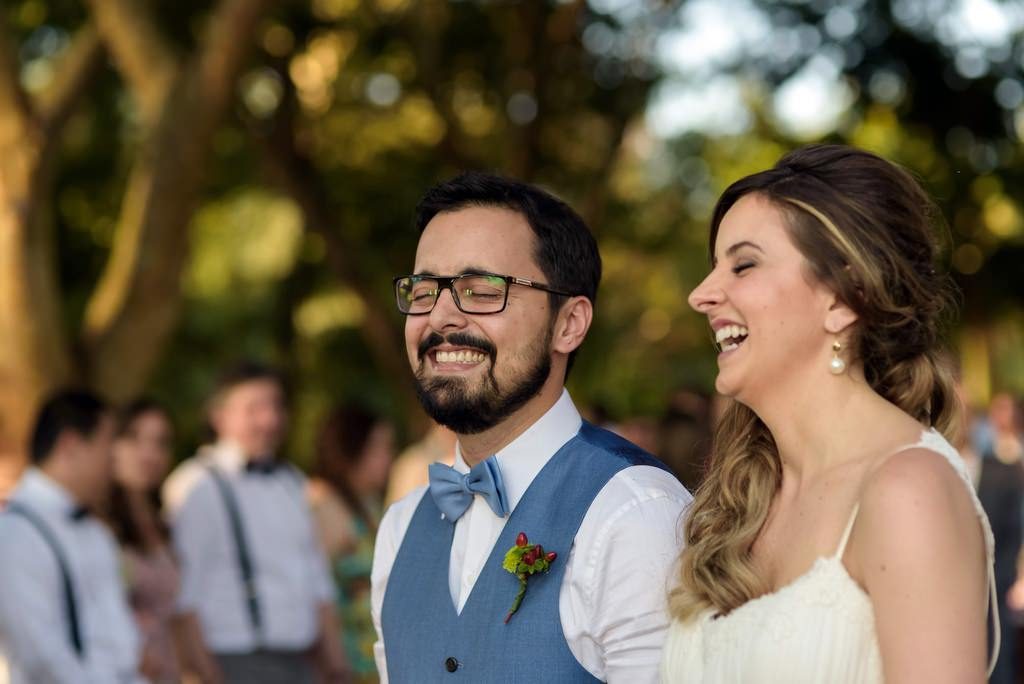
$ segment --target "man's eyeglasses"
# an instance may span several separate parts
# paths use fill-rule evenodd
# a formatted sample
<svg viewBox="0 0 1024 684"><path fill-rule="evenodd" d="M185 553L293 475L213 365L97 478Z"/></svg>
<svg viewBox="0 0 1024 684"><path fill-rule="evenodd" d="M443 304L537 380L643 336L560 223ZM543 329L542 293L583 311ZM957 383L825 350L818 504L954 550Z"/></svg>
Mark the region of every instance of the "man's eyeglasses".
<svg viewBox="0 0 1024 684"><path fill-rule="evenodd" d="M502 312L507 304L509 287L513 284L520 285L567 297L574 295L554 290L543 284L519 277L486 273L466 273L455 276L409 275L395 278L393 282L397 305L400 312L406 315L425 315L431 312L443 290L450 290L454 302L461 312L472 314L494 314Z"/></svg>

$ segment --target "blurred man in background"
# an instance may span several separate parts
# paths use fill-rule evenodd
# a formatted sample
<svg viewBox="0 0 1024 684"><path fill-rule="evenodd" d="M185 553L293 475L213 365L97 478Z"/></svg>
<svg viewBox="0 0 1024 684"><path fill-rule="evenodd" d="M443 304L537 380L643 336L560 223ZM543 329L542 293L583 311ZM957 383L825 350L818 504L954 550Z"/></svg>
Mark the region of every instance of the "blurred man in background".
<svg viewBox="0 0 1024 684"><path fill-rule="evenodd" d="M38 415L30 442L31 467L24 473L0 518L0 567L4 568L0 589L0 647L7 659L12 684L51 682L65 684L142 682L137 673L138 637L122 590L114 538L91 514L107 497L112 474L111 448L115 430L114 419L101 399L87 392L64 391L45 401Z"/></svg>
<svg viewBox="0 0 1024 684"><path fill-rule="evenodd" d="M209 405L209 419L217 440L177 468L165 484L164 499L171 515L172 535L181 564L182 588L178 604L186 664L203 682L312 684L318 671L322 682L344 679L344 663L335 629L333 587L305 497L305 482L298 470L277 458L287 427L284 383L276 371L257 364L245 363L223 376Z"/></svg>

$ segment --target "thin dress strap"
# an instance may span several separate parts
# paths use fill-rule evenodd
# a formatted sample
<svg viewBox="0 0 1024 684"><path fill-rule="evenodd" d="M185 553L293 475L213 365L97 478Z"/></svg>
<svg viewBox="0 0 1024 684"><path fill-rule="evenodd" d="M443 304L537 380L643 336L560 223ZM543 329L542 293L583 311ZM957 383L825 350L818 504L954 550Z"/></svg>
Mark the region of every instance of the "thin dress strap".
<svg viewBox="0 0 1024 684"><path fill-rule="evenodd" d="M987 672L987 677L992 675L1001 645L1000 618L998 608L998 600L994 575L994 541L990 524L978 497L961 455L939 432L932 428L924 431L921 438L915 447L922 447L943 457L957 473L963 482L972 500L982 528L986 552L987 580L989 591L988 601L990 606L991 620L993 631L993 640Z"/></svg>
<svg viewBox="0 0 1024 684"><path fill-rule="evenodd" d="M840 559L842 558L849 540L859 509L859 500L854 506L848 521L834 557Z"/></svg>
<svg viewBox="0 0 1024 684"><path fill-rule="evenodd" d="M994 568L992 563L988 563L987 572L988 577L989 599L991 610L991 619L993 630L993 642L986 674L986 678L990 677L994 669L1001 646L1000 618L998 611L998 601L994 576ZM848 521L834 557L841 561L859 511L859 500L854 506Z"/></svg>
<svg viewBox="0 0 1024 684"><path fill-rule="evenodd" d="M986 676L987 678L991 676L995 668L998 656L1001 646L1001 630L999 613L998 608L998 598L995 581L993 564L989 563L988 568L989 600L992 619L993 639L993 644Z"/></svg>
<svg viewBox="0 0 1024 684"><path fill-rule="evenodd" d="M899 449L895 453L912 448L923 448L943 457L958 475L963 482L972 500L981 525L986 553L988 596L987 602L989 603L993 630L993 641L988 664L986 679L992 675L1001 646L1000 616L998 610L998 600L994 575L994 541L990 524L978 497L961 455L934 427L924 431L917 443ZM838 555L842 556L858 507L855 507L854 512L843 538Z"/></svg>

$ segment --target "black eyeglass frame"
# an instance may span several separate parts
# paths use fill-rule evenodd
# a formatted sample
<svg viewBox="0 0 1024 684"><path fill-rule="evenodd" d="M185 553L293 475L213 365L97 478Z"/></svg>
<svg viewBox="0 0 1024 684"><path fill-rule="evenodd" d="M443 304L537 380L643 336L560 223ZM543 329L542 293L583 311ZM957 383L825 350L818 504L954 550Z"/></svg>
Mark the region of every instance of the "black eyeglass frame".
<svg viewBox="0 0 1024 684"><path fill-rule="evenodd" d="M467 272L453 276L440 276L425 274L414 274L395 277L393 281L393 289L396 299L396 306L401 314L408 316L418 316L430 314L440 298L442 292L446 289L451 293L453 301L458 309L462 312L471 315L491 315L501 313L506 309L508 301L509 286L513 284L520 285L564 297L572 297L576 295L554 290L545 284L519 277L487 272ZM460 299L454 286L454 282L461 278L474 276L490 277L502 279L506 284L503 301L500 309L487 312L479 312L467 311L462 307ZM418 312L403 311L398 304L400 297L398 289L399 281L414 278L433 280L438 283L438 292L430 309L426 311Z"/></svg>

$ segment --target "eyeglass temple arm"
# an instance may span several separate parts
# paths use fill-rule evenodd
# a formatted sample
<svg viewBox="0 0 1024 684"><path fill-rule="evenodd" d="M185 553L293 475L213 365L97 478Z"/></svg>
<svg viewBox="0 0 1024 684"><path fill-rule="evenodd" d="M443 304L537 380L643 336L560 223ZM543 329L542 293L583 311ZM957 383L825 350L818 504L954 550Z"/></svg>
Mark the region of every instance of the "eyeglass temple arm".
<svg viewBox="0 0 1024 684"><path fill-rule="evenodd" d="M516 284L542 290L557 295L569 297L573 296L571 294L555 290L544 285L540 284L528 279L512 276L511 275L510 281Z"/></svg>

